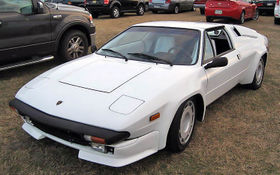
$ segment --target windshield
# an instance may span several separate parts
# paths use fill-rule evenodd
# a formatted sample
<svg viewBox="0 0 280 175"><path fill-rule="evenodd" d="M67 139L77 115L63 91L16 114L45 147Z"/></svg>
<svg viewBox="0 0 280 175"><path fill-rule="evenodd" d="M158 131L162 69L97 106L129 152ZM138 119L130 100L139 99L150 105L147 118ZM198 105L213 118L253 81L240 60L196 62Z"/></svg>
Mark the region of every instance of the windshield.
<svg viewBox="0 0 280 175"><path fill-rule="evenodd" d="M198 56L200 36L200 32L196 30L186 29L182 29L162 27L132 27L119 35L106 44L95 53L106 56L110 56L114 57L121 58L128 60L133 60L155 62L159 62L164 64L179 65L192 65L196 63Z"/></svg>

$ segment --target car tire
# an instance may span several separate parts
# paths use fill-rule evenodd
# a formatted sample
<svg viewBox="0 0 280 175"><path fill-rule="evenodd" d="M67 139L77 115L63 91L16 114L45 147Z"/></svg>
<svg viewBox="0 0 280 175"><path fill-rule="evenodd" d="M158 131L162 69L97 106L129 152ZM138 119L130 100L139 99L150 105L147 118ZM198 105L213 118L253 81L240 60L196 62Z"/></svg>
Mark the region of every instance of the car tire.
<svg viewBox="0 0 280 175"><path fill-rule="evenodd" d="M175 5L174 10L173 8L173 13L176 14L178 14L180 10L178 5Z"/></svg>
<svg viewBox="0 0 280 175"><path fill-rule="evenodd" d="M146 3L145 6L145 12L149 11L149 4Z"/></svg>
<svg viewBox="0 0 280 175"><path fill-rule="evenodd" d="M121 14L119 7L115 6L113 8L112 6L111 13L110 14L111 18L119 18Z"/></svg>
<svg viewBox="0 0 280 175"><path fill-rule="evenodd" d="M239 24L243 24L245 21L245 12L243 10L240 16L240 19L238 21Z"/></svg>
<svg viewBox="0 0 280 175"><path fill-rule="evenodd" d="M156 10L152 10L152 13L157 14L159 12Z"/></svg>
<svg viewBox="0 0 280 175"><path fill-rule="evenodd" d="M70 30L70 31L66 33L64 37L62 39L60 45L60 53L59 55L63 58L60 60L65 61L70 61L80 57L84 56L88 54L88 41L86 35L82 31L76 30Z"/></svg>
<svg viewBox="0 0 280 175"><path fill-rule="evenodd" d="M260 59L259 63L258 64L257 68L255 72L253 81L250 85L249 83L249 88L255 90L259 89L261 87L263 80L265 68L265 64L263 59Z"/></svg>
<svg viewBox="0 0 280 175"><path fill-rule="evenodd" d="M206 19L207 22L213 22L213 18L207 16Z"/></svg>
<svg viewBox="0 0 280 175"><path fill-rule="evenodd" d="M200 8L200 14L203 15L205 14L205 9L201 8Z"/></svg>
<svg viewBox="0 0 280 175"><path fill-rule="evenodd" d="M141 4L137 7L137 12L135 13L139 16L143 16L145 12L145 7Z"/></svg>
<svg viewBox="0 0 280 175"><path fill-rule="evenodd" d="M259 16L259 12L258 9L256 9L255 14L253 18L253 20L258 20Z"/></svg>
<svg viewBox="0 0 280 175"><path fill-rule="evenodd" d="M193 5L190 10L191 11L195 11L195 9Z"/></svg>
<svg viewBox="0 0 280 175"><path fill-rule="evenodd" d="M93 13L92 14L93 19L94 18L98 18L99 14Z"/></svg>
<svg viewBox="0 0 280 175"><path fill-rule="evenodd" d="M181 105L177 111L170 127L167 139L167 148L172 152L180 152L184 150L189 143L191 139L196 121L196 113L197 115L195 99L194 98L190 98Z"/></svg>
<svg viewBox="0 0 280 175"><path fill-rule="evenodd" d="M278 18L274 17L274 24L280 24L280 18Z"/></svg>

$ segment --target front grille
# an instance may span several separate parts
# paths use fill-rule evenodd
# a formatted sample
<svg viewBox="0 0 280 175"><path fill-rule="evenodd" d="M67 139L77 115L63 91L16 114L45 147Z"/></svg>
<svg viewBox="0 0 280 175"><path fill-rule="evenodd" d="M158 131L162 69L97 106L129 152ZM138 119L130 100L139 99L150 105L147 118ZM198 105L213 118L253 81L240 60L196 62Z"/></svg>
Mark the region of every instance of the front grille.
<svg viewBox="0 0 280 175"><path fill-rule="evenodd" d="M72 143L76 143L81 145L85 145L88 146L89 144L89 142L85 140L84 141L84 136L82 134L78 134L71 131L58 128L53 127L48 125L43 124L39 122L32 120L32 124L39 129L47 133L62 139L68 141Z"/></svg>

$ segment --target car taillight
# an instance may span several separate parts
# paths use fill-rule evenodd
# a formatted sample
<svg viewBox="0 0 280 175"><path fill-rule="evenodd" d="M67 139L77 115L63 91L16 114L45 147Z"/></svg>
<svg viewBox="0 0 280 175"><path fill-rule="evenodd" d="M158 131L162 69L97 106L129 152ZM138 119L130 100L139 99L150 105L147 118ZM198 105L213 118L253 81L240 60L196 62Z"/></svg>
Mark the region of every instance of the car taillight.
<svg viewBox="0 0 280 175"><path fill-rule="evenodd" d="M88 4L87 3L87 2L88 1L84 0L84 5Z"/></svg>
<svg viewBox="0 0 280 175"><path fill-rule="evenodd" d="M104 0L104 4L109 4L109 0Z"/></svg>
<svg viewBox="0 0 280 175"><path fill-rule="evenodd" d="M172 1L170 0L166 0L165 3L168 4Z"/></svg>
<svg viewBox="0 0 280 175"><path fill-rule="evenodd" d="M257 6L263 6L263 3L257 3Z"/></svg>
<svg viewBox="0 0 280 175"><path fill-rule="evenodd" d="M149 0L150 3L152 3L152 0Z"/></svg>
<svg viewBox="0 0 280 175"><path fill-rule="evenodd" d="M276 5L279 5L279 0L277 0L276 3Z"/></svg>

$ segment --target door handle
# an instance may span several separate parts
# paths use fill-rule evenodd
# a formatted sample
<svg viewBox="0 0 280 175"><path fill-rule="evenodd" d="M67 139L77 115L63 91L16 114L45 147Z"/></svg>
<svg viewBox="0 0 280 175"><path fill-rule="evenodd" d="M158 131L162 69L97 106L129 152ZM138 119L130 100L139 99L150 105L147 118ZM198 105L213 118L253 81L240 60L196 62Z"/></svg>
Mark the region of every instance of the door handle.
<svg viewBox="0 0 280 175"><path fill-rule="evenodd" d="M237 54L238 61L239 60L241 59L241 55L239 54Z"/></svg>
<svg viewBox="0 0 280 175"><path fill-rule="evenodd" d="M62 17L62 15L54 15L53 18L56 19L61 19Z"/></svg>

